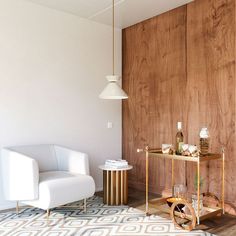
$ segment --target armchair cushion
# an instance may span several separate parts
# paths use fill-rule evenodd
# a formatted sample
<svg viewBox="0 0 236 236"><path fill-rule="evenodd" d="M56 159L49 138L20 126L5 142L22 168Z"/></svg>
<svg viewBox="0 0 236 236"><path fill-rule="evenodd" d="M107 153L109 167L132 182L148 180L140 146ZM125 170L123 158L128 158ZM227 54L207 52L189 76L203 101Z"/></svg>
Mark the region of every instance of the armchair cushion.
<svg viewBox="0 0 236 236"><path fill-rule="evenodd" d="M35 206L42 209L48 209L63 205L72 202L79 200L77 199L82 199L90 197L94 194L95 190L95 185L92 177L88 175L78 174L74 174L64 171L52 171L50 172L44 172L40 173L39 182L39 199L34 201L24 201L24 203Z"/></svg>

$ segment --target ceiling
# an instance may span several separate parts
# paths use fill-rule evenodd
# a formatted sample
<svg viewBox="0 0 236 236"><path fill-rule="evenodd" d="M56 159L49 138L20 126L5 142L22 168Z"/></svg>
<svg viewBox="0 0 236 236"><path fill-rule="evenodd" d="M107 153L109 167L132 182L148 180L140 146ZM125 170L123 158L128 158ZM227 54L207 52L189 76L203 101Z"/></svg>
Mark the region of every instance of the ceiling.
<svg viewBox="0 0 236 236"><path fill-rule="evenodd" d="M115 0L116 8L115 6L116 16L116 27L125 28L132 25L157 15L193 1L194 0ZM86 18L100 23L111 25L112 19L112 0L29 0L29 1L55 9L74 14L80 17Z"/></svg>

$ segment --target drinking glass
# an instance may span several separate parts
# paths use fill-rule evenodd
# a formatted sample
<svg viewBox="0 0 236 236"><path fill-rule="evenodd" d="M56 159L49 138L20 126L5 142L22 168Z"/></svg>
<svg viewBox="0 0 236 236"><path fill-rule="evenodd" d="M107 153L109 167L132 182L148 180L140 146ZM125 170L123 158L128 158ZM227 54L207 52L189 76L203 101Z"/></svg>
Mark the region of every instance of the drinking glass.
<svg viewBox="0 0 236 236"><path fill-rule="evenodd" d="M174 196L175 198L179 198L179 194L180 190L179 185L174 185Z"/></svg>
<svg viewBox="0 0 236 236"><path fill-rule="evenodd" d="M179 198L185 198L186 192L186 186L182 184L178 184L174 185L174 197Z"/></svg>
<svg viewBox="0 0 236 236"><path fill-rule="evenodd" d="M179 198L186 198L186 190L187 190L185 185L181 184L179 186Z"/></svg>

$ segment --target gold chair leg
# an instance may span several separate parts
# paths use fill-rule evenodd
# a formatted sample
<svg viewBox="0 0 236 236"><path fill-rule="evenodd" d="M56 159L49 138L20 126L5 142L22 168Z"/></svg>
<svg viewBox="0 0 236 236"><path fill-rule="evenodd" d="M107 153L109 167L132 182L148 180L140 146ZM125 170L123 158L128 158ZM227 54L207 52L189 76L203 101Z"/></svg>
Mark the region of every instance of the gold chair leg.
<svg viewBox="0 0 236 236"><path fill-rule="evenodd" d="M16 213L19 214L19 201L17 201L16 204Z"/></svg>
<svg viewBox="0 0 236 236"><path fill-rule="evenodd" d="M87 205L86 201L86 197L84 200L84 211L86 214L87 210L87 206L85 205Z"/></svg>
<svg viewBox="0 0 236 236"><path fill-rule="evenodd" d="M45 214L47 214L47 218L49 218L50 214L50 209L47 209L47 213Z"/></svg>

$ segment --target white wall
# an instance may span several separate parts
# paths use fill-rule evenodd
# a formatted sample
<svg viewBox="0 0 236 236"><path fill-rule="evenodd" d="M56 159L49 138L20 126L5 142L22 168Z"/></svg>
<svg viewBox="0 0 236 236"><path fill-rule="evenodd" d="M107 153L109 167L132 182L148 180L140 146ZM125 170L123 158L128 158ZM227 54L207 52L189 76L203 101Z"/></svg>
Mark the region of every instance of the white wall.
<svg viewBox="0 0 236 236"><path fill-rule="evenodd" d="M79 18L75 16L50 9L22 0L0 0L0 147L15 145L54 143L70 147L88 153L90 157L90 168L98 189L102 189L102 172L98 169L98 165L103 163L106 158L116 158L121 157L121 101L101 100L97 97L106 84L105 76L112 72L112 65L111 54L112 50L111 27ZM117 52L117 73L121 75L121 31L117 30L116 34ZM0 186L0 209L13 206L3 199L3 194ZM115 126L111 129L106 129L106 121L112 121Z"/></svg>

